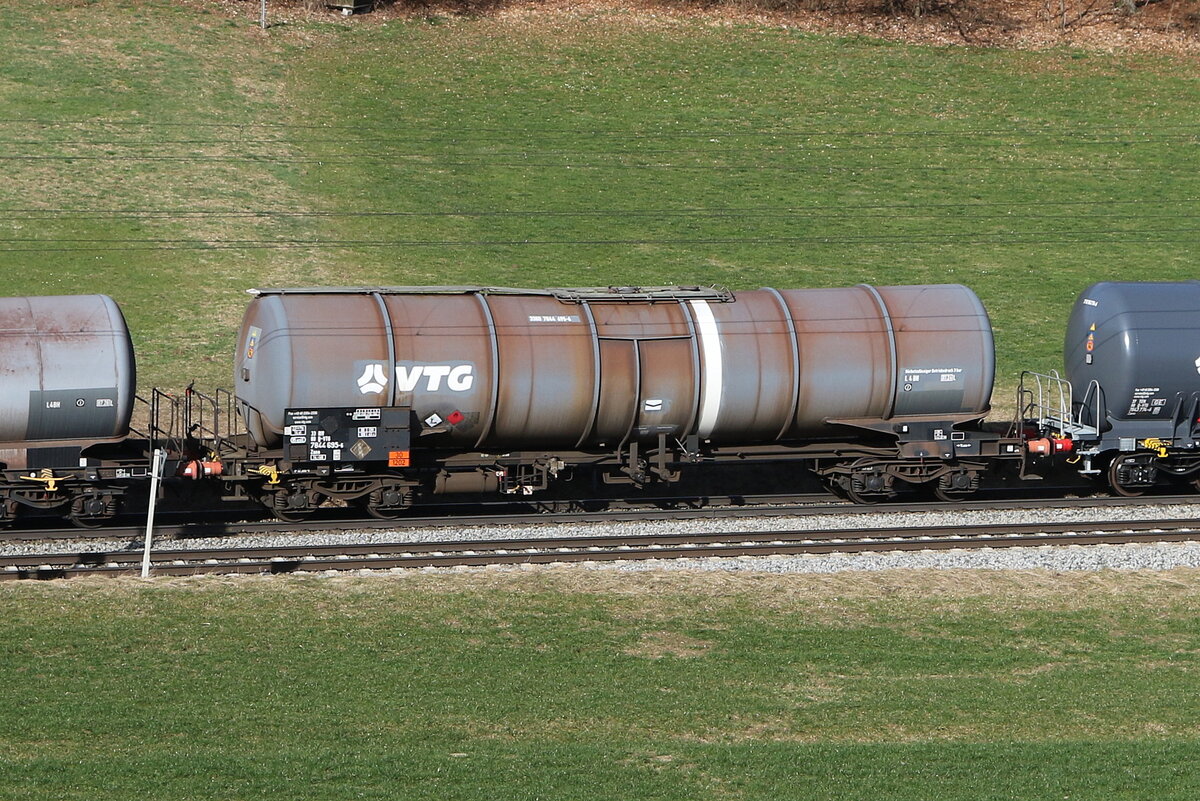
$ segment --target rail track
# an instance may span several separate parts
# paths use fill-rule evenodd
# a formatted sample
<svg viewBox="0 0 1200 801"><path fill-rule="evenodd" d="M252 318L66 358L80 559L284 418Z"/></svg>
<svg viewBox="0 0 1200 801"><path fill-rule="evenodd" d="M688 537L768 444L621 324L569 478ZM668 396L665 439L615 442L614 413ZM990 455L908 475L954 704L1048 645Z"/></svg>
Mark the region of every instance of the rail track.
<svg viewBox="0 0 1200 801"><path fill-rule="evenodd" d="M934 501L864 505L831 499L827 494L746 497L739 502L708 506L691 506L686 503L654 507L634 506L604 510L561 512L514 512L511 507L445 507L439 513L385 520L328 515L301 522L224 519L212 517L195 520L167 517L154 526L155 537L196 538L288 532L314 532L404 530L473 526L558 524L758 517L776 517L960 511L978 511L1049 508L1095 508L1200 503L1200 495L1193 494L1132 497L1015 497L1011 494L954 503ZM91 539L110 540L133 539L144 537L144 522L91 529L62 527L0 530L0 543Z"/></svg>
<svg viewBox="0 0 1200 801"><path fill-rule="evenodd" d="M841 553L1164 542L1200 540L1200 527L1192 521L1157 520L1113 523L1020 524L902 528L610 536L539 539L505 539L440 542L166 550L151 552L153 575L259 574L573 562ZM140 549L108 552L0 556L0 580L47 579L80 576L126 576L139 574L142 555Z"/></svg>

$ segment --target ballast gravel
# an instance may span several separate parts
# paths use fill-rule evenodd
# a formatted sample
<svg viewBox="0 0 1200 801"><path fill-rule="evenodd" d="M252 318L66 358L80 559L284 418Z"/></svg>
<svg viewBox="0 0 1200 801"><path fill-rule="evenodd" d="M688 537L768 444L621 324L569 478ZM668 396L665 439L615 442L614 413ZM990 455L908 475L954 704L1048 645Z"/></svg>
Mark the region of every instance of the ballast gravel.
<svg viewBox="0 0 1200 801"><path fill-rule="evenodd" d="M155 542L156 549L189 550L234 547L258 547L509 539L524 539L700 533L730 533L777 530L818 531L927 526L944 527L1033 522L1055 523L1132 521L1157 519L1200 520L1200 504L1169 504L1107 508L1069 507L987 511L949 510L897 513L888 512L779 517L762 517L555 524L521 524L414 529L284 533L232 537L166 538ZM1129 545L1055 546L764 557L713 558L581 563L585 569L638 571L657 570L715 570L781 573L819 573L897 569L962 569L1084 571L1107 570L1163 570L1179 567L1200 567L1200 542ZM141 550L142 540L109 541L85 540L74 542L7 544L0 546L0 554L21 554ZM495 570L528 570L528 566L473 568Z"/></svg>
<svg viewBox="0 0 1200 801"><path fill-rule="evenodd" d="M1182 567L1200 567L1200 542L1135 545L1052 546L938 551L814 555L768 557L653 560L618 563L582 563L588 569L614 569L630 571L668 571L672 570L777 573L827 573L905 569L1049 570L1055 572L1117 570L1127 571L1166 570Z"/></svg>

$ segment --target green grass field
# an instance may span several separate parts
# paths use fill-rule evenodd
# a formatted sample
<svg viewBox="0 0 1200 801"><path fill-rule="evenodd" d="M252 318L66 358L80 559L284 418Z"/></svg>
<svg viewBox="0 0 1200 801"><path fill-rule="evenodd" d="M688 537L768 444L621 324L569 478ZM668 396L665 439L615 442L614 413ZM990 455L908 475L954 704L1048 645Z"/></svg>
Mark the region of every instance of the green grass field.
<svg viewBox="0 0 1200 801"><path fill-rule="evenodd" d="M1174 799L1189 801L1199 794L1196 679L1200 647L1197 573L1052 576L954 573L805 577L602 574L561 570L529 573L264 580L30 584L0 586L0 699L0 795L7 799L258 798L569 799Z"/></svg>
<svg viewBox="0 0 1200 801"><path fill-rule="evenodd" d="M143 385L229 384L230 350L250 286L369 284L587 285L685 283L795 287L954 281L974 286L993 314L1000 354L999 392L1010 395L1019 369L1056 367L1065 310L1092 280L1193 278L1199 186L1200 66L1192 59L1075 51L1026 52L908 46L621 11L491 19L432 15L408 21L286 22L263 34L252 25L255 3L34 1L0 6L0 293L108 292L121 302L135 331ZM1199 576L1178 570L1161 576L912 574L823 578L612 576L570 572L354 578L0 586L0 799L259 798L606 799L1196 799Z"/></svg>
<svg viewBox="0 0 1200 801"><path fill-rule="evenodd" d="M717 25L619 12L508 19L428 17L405 22L287 23L261 35L246 16L231 18L204 5L33 2L0 11L6 74L0 80L0 135L6 179L0 186L0 291L8 293L107 291L121 300L137 333L144 384L227 384L231 344L249 286L328 284L492 284L525 286L687 283L792 287L958 281L974 286L992 312L1000 350L998 400L1008 399L1020 368L1056 368L1065 312L1077 293L1094 280L1192 278L1200 184L1196 155L1200 102L1195 60L1075 51L1028 52L908 46L742 25Z"/></svg>

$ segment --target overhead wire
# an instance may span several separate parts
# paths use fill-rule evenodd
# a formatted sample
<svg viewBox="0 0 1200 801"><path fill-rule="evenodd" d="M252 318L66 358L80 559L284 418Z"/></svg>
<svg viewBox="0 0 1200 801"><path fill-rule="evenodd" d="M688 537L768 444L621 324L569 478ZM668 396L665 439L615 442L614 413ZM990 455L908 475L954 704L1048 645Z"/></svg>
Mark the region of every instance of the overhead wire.
<svg viewBox="0 0 1200 801"><path fill-rule="evenodd" d="M262 218L586 218L717 218L858 220L865 219L945 219L930 212L957 209L951 220L1040 221L1067 220L1073 222L1195 218L1187 213L1163 214L1163 207L1196 202L1198 198L1166 199L1145 213L1046 214L1046 209L1088 207L1094 209L1144 203L1132 200L1024 201L839 205L834 207L771 206L744 208L538 210L532 209L384 210L305 211L285 209L216 210L212 209L74 209L0 208L0 220L95 219L159 220ZM435 153L392 152L303 156L246 153L231 155L140 153L0 154L0 161L54 161L228 163L252 162L327 166L390 165L405 159L413 166L538 169L637 169L703 171L781 171L852 174L904 171L1013 174L1018 173L1152 174L1168 176L1195 172L1185 162L1151 166L1112 164L998 164L994 163L897 165L782 164L769 162L688 164L645 161L648 156L666 154L675 159L712 155L711 148L601 151L586 148L570 150L535 150L530 153L480 153L478 159L443 151ZM83 252L131 250L303 248L474 247L687 244L794 243L818 244L915 244L940 242L1000 245L1100 241L1188 241L1166 237L1195 233L1194 229L1098 230L1077 227L1064 231L913 235L904 234L615 239L446 239L280 240L132 239L0 239L1 252ZM470 143L475 136L506 144L504 137L558 135L605 137L608 142L697 137L887 138L879 144L818 144L789 149L771 147L765 155L813 154L828 155L851 149L920 149L942 153L949 145L926 142L929 137L1008 137L976 144L1019 149L1027 144L1012 137L1031 137L1040 144L1052 138L1076 145L1128 146L1154 143L1163 139L1200 141L1200 125L1158 125L1150 134L1124 126L1090 126L1081 130L1015 128L1011 129L863 131L859 130L743 130L643 131L584 129L468 129L424 140L444 145ZM379 144L413 140L405 131L386 129L390 138L312 139L188 139L134 142L121 140L7 140L9 144L44 146L78 145L154 149L166 145ZM190 127L241 130L372 130L369 126L272 123L188 123ZM129 121L56 121L0 118L0 125L170 128L184 123ZM742 159L765 151L725 150ZM588 161L546 162L547 157L592 159ZM896 142L907 137L922 137L922 142ZM615 157L618 161L597 163L596 158ZM1008 213L988 213L986 209L1009 209ZM16 247L34 243L57 247ZM1108 135L1124 138L1110 141L1097 138Z"/></svg>
<svg viewBox="0 0 1200 801"><path fill-rule="evenodd" d="M1092 220L1195 219L1197 214L1138 213L1038 214L1023 212L995 213L959 213L950 218L912 209L910 213L899 213L903 207L881 207L871 214L865 210L846 210L836 207L828 209L789 210L785 209L743 209L639 210L601 209L561 211L507 210L477 211L386 211L271 212L261 211L231 212L80 212L60 211L41 213L27 210L19 213L0 212L0 220L52 222L51 214L62 217L62 221L113 220L157 221L247 219L388 219L456 218L560 219L564 218L647 219L693 219L810 220L918 220L922 219L1011 221Z"/></svg>
<svg viewBox="0 0 1200 801"><path fill-rule="evenodd" d="M606 143L663 139L707 139L711 145L741 138L815 139L819 140L921 138L915 142L882 142L878 144L837 144L838 149L863 149L947 147L942 144L930 144L928 140L969 137L985 142L1011 146L1026 141L1045 144L1047 140L1068 142L1072 145L1134 145L1184 141L1200 142L1200 129L1195 133L1177 133L1116 131L1107 136L1095 131L1067 132L1057 131L1044 133L989 131L857 132L757 132L741 131L641 134L613 134L604 136ZM491 137L480 141L455 134L432 136L396 136L384 138L359 138L307 139L302 138L214 139L193 138L187 139L0 139L0 144L37 147L61 146L118 147L209 146L342 145L405 145L427 143L445 146L487 143L510 145L516 140L533 141L541 137L532 132L525 136Z"/></svg>
<svg viewBox="0 0 1200 801"><path fill-rule="evenodd" d="M247 123L147 120L100 120L96 119L56 120L41 118L0 118L0 125L35 125L45 127L82 126L128 128L180 128L199 129L208 128L242 130L263 128L271 130L378 131L387 133L391 138L425 134L434 137L436 141L473 136L535 135L646 137L685 137L739 134L753 136L964 136L987 134L1040 134L1073 135L1078 129L1088 133L1098 131L1129 131L1129 125L1088 125L1073 129L1058 123L1052 127L970 128L965 129L915 128L888 130L849 128L681 128L674 130L631 130L627 128L549 127L526 128L514 127L455 126L452 132L436 130L431 133L428 127L408 128L398 125L367 125L351 123L295 123L274 121ZM1153 130L1190 130L1200 134L1200 123L1171 123L1155 120Z"/></svg>
<svg viewBox="0 0 1200 801"><path fill-rule="evenodd" d="M433 247L456 248L558 246L730 245L753 244L799 244L816 245L851 244L874 245L967 244L1013 245L1112 242L1119 236L1125 242L1175 242L1194 241L1194 236L1176 238L1171 235L1200 233L1200 228L1181 229L1101 230L1007 232L998 234L950 233L917 236L903 235L865 235L657 238L427 240L311 240L289 239L195 240L181 239L71 238L50 240L31 238L0 239L0 252L96 252L202 250L344 249L369 248Z"/></svg>
<svg viewBox="0 0 1200 801"><path fill-rule="evenodd" d="M1167 175L1194 174L1196 169L1188 165L1146 167L1142 166L1058 164L1046 165L983 165L976 162L964 165L939 164L913 165L909 164L821 165L743 163L735 164L714 164L534 162L506 163L483 159L471 160L431 160L422 163L438 168L465 167L477 170L481 168L568 170L673 170L689 172L788 172L810 174L867 174L893 172L952 172L960 174L1017 173L1137 174L1152 173ZM0 161L93 161L171 163L251 163L304 165L322 167L388 166L396 163L383 159L337 159L240 156L218 157L164 156L115 157L105 156L28 156L0 155Z"/></svg>

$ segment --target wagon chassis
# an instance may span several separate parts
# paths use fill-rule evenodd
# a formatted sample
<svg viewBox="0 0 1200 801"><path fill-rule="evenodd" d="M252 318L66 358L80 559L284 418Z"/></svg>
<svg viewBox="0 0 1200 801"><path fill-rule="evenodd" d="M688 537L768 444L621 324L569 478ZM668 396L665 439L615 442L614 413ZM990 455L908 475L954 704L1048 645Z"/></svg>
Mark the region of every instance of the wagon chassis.
<svg viewBox="0 0 1200 801"><path fill-rule="evenodd" d="M703 442L694 435L680 440L661 432L653 442L631 440L612 450L527 450L498 453L463 453L412 427L409 463L397 468L375 459L327 463L291 458L284 449L261 450L246 432L233 395L222 389L211 395L190 388L177 396L156 390L143 402L150 422L138 438L80 448L80 467L7 469L0 464L0 526L12 523L22 509L62 513L79 527L95 527L108 521L145 487L154 450L166 451L164 494L183 494L203 482L218 489L220 501L252 501L284 520L301 521L328 503L356 508L376 518L389 519L404 515L414 506L443 495L525 496L549 508L585 505L593 493L572 491L571 483L625 487L632 494L680 482L699 467L717 465L780 465L777 477L795 487L804 472L814 473L835 493L859 502L888 500L910 489L927 488L943 500L961 500L977 490L990 459L1019 458L1018 442L980 428L978 416L826 421L834 436L738 447ZM409 408L381 409L409 419Z"/></svg>
<svg viewBox="0 0 1200 801"><path fill-rule="evenodd" d="M561 451L537 450L465 454L452 449L414 444L409 465L393 469L380 462L330 463L287 459L283 450L257 451L242 437L236 437L249 446L223 457L227 497L255 500L284 520L303 520L328 501L353 506L381 519L399 516L414 505L442 495L461 494L534 496L549 506L586 502L589 495L540 496L572 482L628 487L631 493L678 482L698 467L716 465L779 465L794 472L789 480L797 483L803 471L814 473L834 492L859 502L885 501L911 489L926 488L941 500L961 500L977 491L992 459L1020 460L1017 441L981 429L959 430L960 425L979 422L976 416L926 418L916 416L897 420L829 421L846 432L846 438L751 446L726 447L703 444L694 436L681 441L661 433L655 443L632 441L613 451Z"/></svg>

